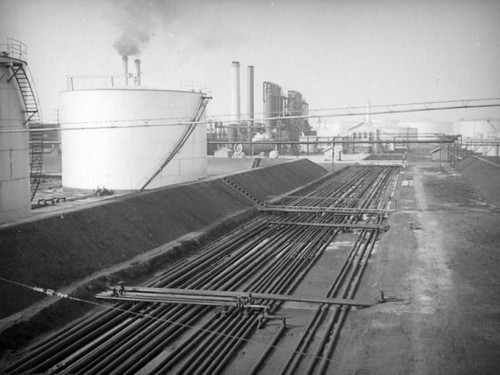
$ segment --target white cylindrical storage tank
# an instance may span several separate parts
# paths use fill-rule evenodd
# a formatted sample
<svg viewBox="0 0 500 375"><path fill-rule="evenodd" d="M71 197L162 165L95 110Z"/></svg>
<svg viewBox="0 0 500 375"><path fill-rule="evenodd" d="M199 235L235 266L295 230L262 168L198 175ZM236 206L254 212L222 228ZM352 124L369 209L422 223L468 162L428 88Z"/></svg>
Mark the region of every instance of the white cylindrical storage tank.
<svg viewBox="0 0 500 375"><path fill-rule="evenodd" d="M192 120L200 105L203 95L199 92L148 89L137 86L129 86L124 88L80 90L61 92L62 185L66 189L94 190L98 187L116 191L127 191L138 190L158 169L166 159L189 126L185 124L174 124ZM148 189L195 180L206 177L207 164L206 153L206 124L199 124L181 149L162 171L147 187ZM111 125L116 128L102 129ZM148 121L143 119L157 119Z"/></svg>
<svg viewBox="0 0 500 375"><path fill-rule="evenodd" d="M29 216L31 207L30 198L29 144L28 132L8 132L26 129L25 124L24 105L15 79L8 81L12 74L11 68L8 66L9 58L0 56L0 102L0 223L4 223Z"/></svg>
<svg viewBox="0 0 500 375"><path fill-rule="evenodd" d="M464 139L468 138L473 139L492 138L500 137L500 125L498 121L492 120L463 120L461 121L456 121L454 124L454 130L456 134L461 134Z"/></svg>
<svg viewBox="0 0 500 375"><path fill-rule="evenodd" d="M406 122L400 122L399 126L403 127L418 128L418 134L423 136L428 135L436 134L440 134L455 135L452 121L451 122L433 121L410 121Z"/></svg>

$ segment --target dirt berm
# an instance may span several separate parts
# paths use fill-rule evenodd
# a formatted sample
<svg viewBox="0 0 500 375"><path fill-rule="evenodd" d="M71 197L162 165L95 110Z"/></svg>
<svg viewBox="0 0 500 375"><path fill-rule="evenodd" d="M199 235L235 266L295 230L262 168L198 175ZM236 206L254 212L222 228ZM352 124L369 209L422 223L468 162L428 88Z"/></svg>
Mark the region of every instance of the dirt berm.
<svg viewBox="0 0 500 375"><path fill-rule="evenodd" d="M27 285L58 290L116 265L153 250L190 233L196 235L213 229L215 225L223 226L225 221L239 213L252 210L252 202L219 179L162 188L115 198L94 206L62 213L39 220L0 229L0 246L2 254L0 277ZM279 195L319 178L327 173L325 169L307 160L299 160L270 167L255 169L226 177L260 200L265 200L274 195ZM0 281L0 318L5 318L48 296L24 287Z"/></svg>
<svg viewBox="0 0 500 375"><path fill-rule="evenodd" d="M499 162L500 158L490 158L490 160L481 157L473 156L469 156L459 162L458 169L462 175L468 179L472 184L486 199L490 203L497 207L500 207L500 196L499 192L500 188L500 166Z"/></svg>

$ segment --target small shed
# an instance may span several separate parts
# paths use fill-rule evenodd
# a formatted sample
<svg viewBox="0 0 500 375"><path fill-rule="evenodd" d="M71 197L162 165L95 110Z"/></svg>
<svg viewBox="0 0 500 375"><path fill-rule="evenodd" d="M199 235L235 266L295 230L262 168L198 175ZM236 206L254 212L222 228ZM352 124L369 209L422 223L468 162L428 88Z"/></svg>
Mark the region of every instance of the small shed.
<svg viewBox="0 0 500 375"><path fill-rule="evenodd" d="M431 151L431 157L433 161L440 161L444 162L448 161L449 157L449 150L443 147L437 147Z"/></svg>
<svg viewBox="0 0 500 375"><path fill-rule="evenodd" d="M234 151L229 148L225 147L222 147L214 151L214 157L217 158L228 158L232 157Z"/></svg>
<svg viewBox="0 0 500 375"><path fill-rule="evenodd" d="M336 145L333 150L334 151L335 159L336 160L341 160L342 146L340 145ZM330 146L323 150L323 153L325 160L327 159L331 160L332 156L332 146Z"/></svg>

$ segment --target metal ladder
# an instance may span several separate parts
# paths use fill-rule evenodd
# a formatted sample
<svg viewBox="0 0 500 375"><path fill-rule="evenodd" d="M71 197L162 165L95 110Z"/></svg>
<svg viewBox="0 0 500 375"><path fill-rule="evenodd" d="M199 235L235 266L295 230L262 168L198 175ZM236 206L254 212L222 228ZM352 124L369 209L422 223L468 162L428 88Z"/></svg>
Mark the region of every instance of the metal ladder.
<svg viewBox="0 0 500 375"><path fill-rule="evenodd" d="M24 124L29 130L30 169L30 179L31 201L33 200L41 181L43 162L43 126L33 80L31 79L25 59L26 53L26 46L22 43L9 38L9 55L9 60L8 64L12 72L6 82L10 82L15 79L20 91L23 100L25 119Z"/></svg>
<svg viewBox="0 0 500 375"><path fill-rule="evenodd" d="M197 123L201 119L211 97L207 96L202 96L200 103L194 116L191 122L188 127L166 159L147 181L144 183L140 189L140 191L143 191L165 167L177 154L182 148L196 127Z"/></svg>
<svg viewBox="0 0 500 375"><path fill-rule="evenodd" d="M247 199L255 205L260 207L265 205L264 204L263 202L262 202L256 197L248 192L240 186L227 177L223 177L220 181L231 188L233 190L241 195Z"/></svg>

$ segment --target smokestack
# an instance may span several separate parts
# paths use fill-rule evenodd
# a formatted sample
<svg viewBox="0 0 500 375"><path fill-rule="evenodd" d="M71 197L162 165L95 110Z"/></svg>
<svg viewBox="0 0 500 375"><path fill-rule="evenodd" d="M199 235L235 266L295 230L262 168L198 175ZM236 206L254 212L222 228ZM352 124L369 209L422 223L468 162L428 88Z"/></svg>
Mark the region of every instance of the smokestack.
<svg viewBox="0 0 500 375"><path fill-rule="evenodd" d="M124 56L122 57L123 63L124 72L125 78L125 86L128 86L128 56Z"/></svg>
<svg viewBox="0 0 500 375"><path fill-rule="evenodd" d="M267 120L264 120L265 126L265 133L269 140L272 138L272 129L274 124L276 123L275 120L271 120L271 118L278 116L277 107L276 109L277 99L275 93L277 89L277 85L270 82L264 82L263 84L264 116Z"/></svg>
<svg viewBox="0 0 500 375"><path fill-rule="evenodd" d="M135 59L136 75L136 77L135 84L140 86L141 84L141 63L140 59Z"/></svg>
<svg viewBox="0 0 500 375"><path fill-rule="evenodd" d="M238 61L233 61L231 67L231 121L233 126L239 123L241 117L240 96L240 65ZM229 140L232 140L236 139L237 129L233 127L229 131Z"/></svg>
<svg viewBox="0 0 500 375"><path fill-rule="evenodd" d="M247 131L248 137L248 141L251 141L251 130L253 125L254 115L254 66L248 66L247 75L247 85L248 93L247 102L249 119Z"/></svg>

